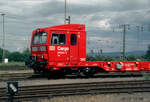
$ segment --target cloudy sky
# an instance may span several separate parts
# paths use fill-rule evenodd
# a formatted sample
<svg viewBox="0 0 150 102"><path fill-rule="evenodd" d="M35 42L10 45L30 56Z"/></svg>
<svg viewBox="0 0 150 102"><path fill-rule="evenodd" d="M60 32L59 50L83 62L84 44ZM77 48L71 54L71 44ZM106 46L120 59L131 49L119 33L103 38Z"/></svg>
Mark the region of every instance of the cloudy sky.
<svg viewBox="0 0 150 102"><path fill-rule="evenodd" d="M126 40L126 51L147 50L147 45L150 44L150 0L67 0L67 16L71 16L71 23L87 24L86 25L88 39L87 37L87 45L88 51L91 49L95 49L96 52L98 48L101 49L105 52L118 52L122 51L122 45L123 29L118 25L126 24L130 24L129 29L127 29ZM35 29L40 27L44 27L62 24L64 24L64 0L0 0L0 12L5 14L5 27L6 37L5 48L11 51L22 51L29 46L29 41L31 36L31 32ZM2 16L0 16L0 48L2 45L2 36L3 38L2 29ZM139 33L137 28L136 26L139 26Z"/></svg>

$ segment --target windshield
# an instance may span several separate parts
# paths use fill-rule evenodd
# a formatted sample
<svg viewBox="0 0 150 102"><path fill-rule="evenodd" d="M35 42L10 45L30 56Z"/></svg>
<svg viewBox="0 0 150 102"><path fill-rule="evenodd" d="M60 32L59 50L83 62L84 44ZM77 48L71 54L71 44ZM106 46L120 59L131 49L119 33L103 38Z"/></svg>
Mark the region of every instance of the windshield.
<svg viewBox="0 0 150 102"><path fill-rule="evenodd" d="M34 34L32 42L33 45L38 44L46 44L47 34L48 33L43 32L42 33Z"/></svg>

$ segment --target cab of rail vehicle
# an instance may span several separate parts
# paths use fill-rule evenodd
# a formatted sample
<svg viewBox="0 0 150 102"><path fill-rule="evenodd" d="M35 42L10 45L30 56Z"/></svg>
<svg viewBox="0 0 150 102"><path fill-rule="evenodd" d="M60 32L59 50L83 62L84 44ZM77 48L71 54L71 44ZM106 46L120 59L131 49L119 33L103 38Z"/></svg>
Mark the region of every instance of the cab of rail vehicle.
<svg viewBox="0 0 150 102"><path fill-rule="evenodd" d="M62 67L66 67L70 65L76 65L80 62L82 62L86 61L86 38L85 25L79 24L64 24L66 25L52 26L53 27L39 28L37 29L32 32L31 45L31 51L32 67L35 68L39 68L39 69L44 67L48 69L51 68L55 68L60 66Z"/></svg>

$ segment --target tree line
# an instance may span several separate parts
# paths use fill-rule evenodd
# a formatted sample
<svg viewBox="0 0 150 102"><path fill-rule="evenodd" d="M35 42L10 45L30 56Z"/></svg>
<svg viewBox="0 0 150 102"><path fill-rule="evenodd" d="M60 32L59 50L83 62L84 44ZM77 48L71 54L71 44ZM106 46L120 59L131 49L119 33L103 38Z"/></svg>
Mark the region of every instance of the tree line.
<svg viewBox="0 0 150 102"><path fill-rule="evenodd" d="M11 52L7 50L4 50L5 54L5 58L9 58L7 59L11 62L24 62L28 60L29 60L30 53L29 49L26 49L22 52L17 52L19 51L13 52ZM0 49L0 62L2 62L3 53L3 49L1 47Z"/></svg>
<svg viewBox="0 0 150 102"><path fill-rule="evenodd" d="M148 49L145 55L139 55L141 56L137 55L132 55L126 56L125 61L150 61L150 46L149 44ZM122 61L122 59L118 56L112 56L114 57L110 56L87 56L87 60L90 61Z"/></svg>
<svg viewBox="0 0 150 102"><path fill-rule="evenodd" d="M20 62L24 62L28 60L29 60L29 56L31 55L29 49L27 49L22 52L11 52L7 50L5 50L5 58L7 58L10 60L8 61ZM149 44L148 49L145 55L139 56L134 55L126 56L126 61L150 61L150 46ZM118 56L114 57L108 56L88 56L87 54L87 61L121 61L120 57ZM0 49L0 63L2 60L2 55L3 51L1 47Z"/></svg>

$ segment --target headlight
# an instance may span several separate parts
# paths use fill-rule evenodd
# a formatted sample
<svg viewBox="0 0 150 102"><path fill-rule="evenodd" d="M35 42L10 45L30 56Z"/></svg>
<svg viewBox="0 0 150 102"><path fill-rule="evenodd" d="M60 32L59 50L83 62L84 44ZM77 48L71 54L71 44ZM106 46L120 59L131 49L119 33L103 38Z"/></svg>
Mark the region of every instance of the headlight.
<svg viewBox="0 0 150 102"><path fill-rule="evenodd" d="M41 54L41 58L44 59L44 56L42 55Z"/></svg>
<svg viewBox="0 0 150 102"><path fill-rule="evenodd" d="M46 51L46 46L40 46L40 51Z"/></svg>
<svg viewBox="0 0 150 102"><path fill-rule="evenodd" d="M38 48L36 47L32 47L32 51L38 51Z"/></svg>

